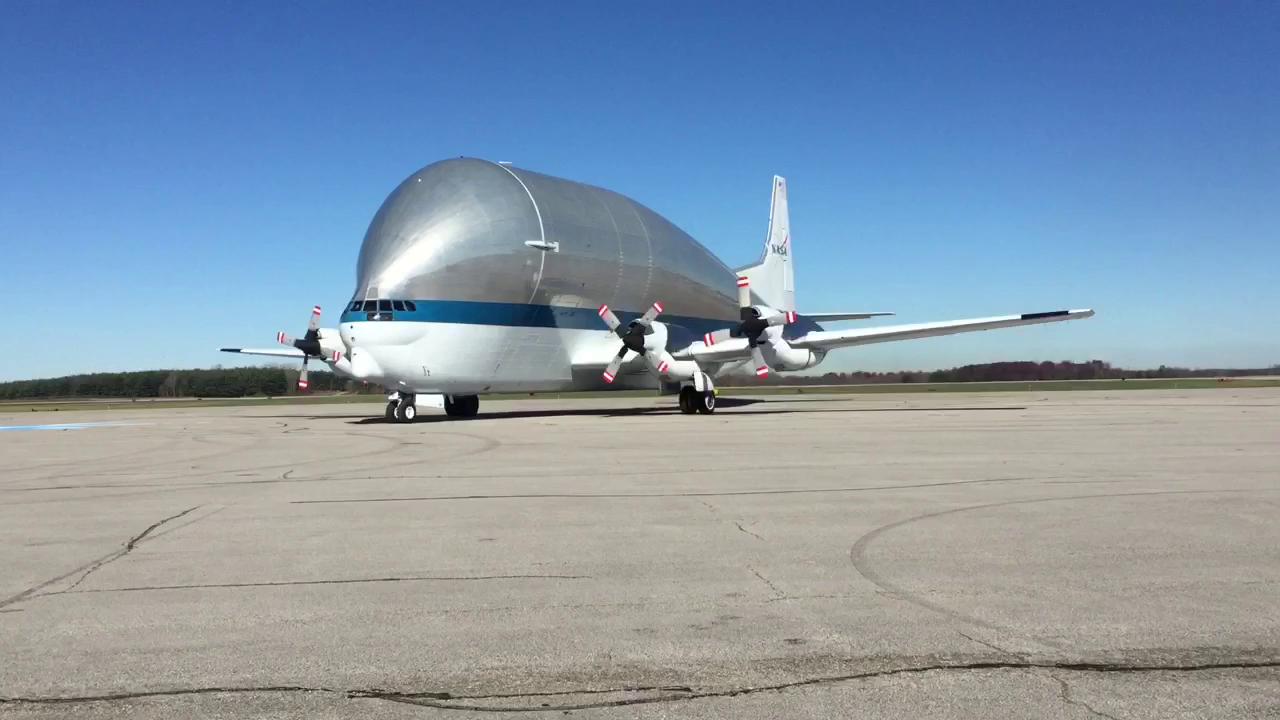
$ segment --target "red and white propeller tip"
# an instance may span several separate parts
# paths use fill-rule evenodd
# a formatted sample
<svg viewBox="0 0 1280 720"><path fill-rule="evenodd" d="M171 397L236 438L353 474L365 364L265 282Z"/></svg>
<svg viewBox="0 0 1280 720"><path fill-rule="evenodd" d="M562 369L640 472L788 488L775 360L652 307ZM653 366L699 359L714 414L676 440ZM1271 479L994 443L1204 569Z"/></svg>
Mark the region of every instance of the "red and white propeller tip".
<svg viewBox="0 0 1280 720"><path fill-rule="evenodd" d="M606 370L602 373L602 377L605 382L610 384L614 382L615 375Z"/></svg>

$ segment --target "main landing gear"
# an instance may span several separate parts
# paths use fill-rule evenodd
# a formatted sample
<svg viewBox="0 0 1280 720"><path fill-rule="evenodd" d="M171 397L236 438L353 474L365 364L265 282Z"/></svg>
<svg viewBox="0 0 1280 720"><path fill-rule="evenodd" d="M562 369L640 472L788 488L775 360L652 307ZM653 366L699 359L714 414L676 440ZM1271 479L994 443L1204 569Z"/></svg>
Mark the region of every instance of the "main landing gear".
<svg viewBox="0 0 1280 720"><path fill-rule="evenodd" d="M417 399L415 395L406 393L395 392L388 396L388 402L385 409L385 417L388 422L405 423L415 422L418 412L416 406ZM476 416L478 412L479 400L478 395L446 395L443 401L444 410L449 417L467 418Z"/></svg>
<svg viewBox="0 0 1280 720"><path fill-rule="evenodd" d="M716 408L716 397L714 383L709 375L700 371L695 371L691 379L684 383L679 392L679 408L683 414L712 414Z"/></svg>
<svg viewBox="0 0 1280 720"><path fill-rule="evenodd" d="M478 414L479 399L477 395L446 395L444 399L444 408L447 415L451 417L474 417Z"/></svg>
<svg viewBox="0 0 1280 720"><path fill-rule="evenodd" d="M683 414L710 414L715 411L716 401L714 390L699 391L691 386L686 386L679 392L679 408Z"/></svg>

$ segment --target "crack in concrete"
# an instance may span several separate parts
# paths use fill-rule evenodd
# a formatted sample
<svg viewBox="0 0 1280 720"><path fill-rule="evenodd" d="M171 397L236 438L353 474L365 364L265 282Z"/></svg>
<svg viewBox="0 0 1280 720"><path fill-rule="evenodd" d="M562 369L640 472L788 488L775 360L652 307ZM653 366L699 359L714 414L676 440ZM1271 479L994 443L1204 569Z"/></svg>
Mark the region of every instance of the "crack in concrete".
<svg viewBox="0 0 1280 720"><path fill-rule="evenodd" d="M480 581L530 579L592 579L593 576L544 574L515 574L513 575L467 576L398 576L374 578L332 579L313 580L248 582L145 586L114 588L102 588L79 591L66 590L46 595L130 592L192 589L225 588L280 587L318 585L436 581Z"/></svg>
<svg viewBox="0 0 1280 720"><path fill-rule="evenodd" d="M201 506L194 506L183 511L156 522L149 526L140 533L130 538L125 544L122 549L103 558L88 567L80 577L62 592L69 592L73 590L92 574L102 567L123 557L129 553L155 530L164 524L182 517L198 509Z"/></svg>
<svg viewBox="0 0 1280 720"><path fill-rule="evenodd" d="M1083 708L1095 716L1105 718L1109 720L1120 720L1117 717L1097 710L1087 703L1079 700L1074 700L1071 696L1071 689L1067 682L1051 672L1048 675L1060 685L1060 698L1067 704Z"/></svg>
<svg viewBox="0 0 1280 720"><path fill-rule="evenodd" d="M1009 656L1025 660L1027 656L1025 654L1011 651L997 645L971 636L961 631L957 631L957 634L973 642L987 647Z"/></svg>
<svg viewBox="0 0 1280 720"><path fill-rule="evenodd" d="M781 590L768 579L752 567L748 565L748 569L759 579L773 591L776 600L786 597L786 593Z"/></svg>
<svg viewBox="0 0 1280 720"><path fill-rule="evenodd" d="M740 522L735 521L734 524L738 530L761 541L765 541L765 538L756 533L746 529Z"/></svg>
<svg viewBox="0 0 1280 720"><path fill-rule="evenodd" d="M79 573L84 574L66 590L76 587L88 576L101 567L122 557L130 552L156 529L166 523L183 516L201 507L196 506L156 522L128 540L122 548L76 568L68 572L46 581L0 601L1 608L29 599L45 588L67 579Z"/></svg>
<svg viewBox="0 0 1280 720"><path fill-rule="evenodd" d="M1253 661L1190 664L1150 665L1082 661L1078 662L982 661L911 666L801 679L782 683L719 689L696 690L686 686L627 686L616 688L585 688L560 691L501 693L478 695L457 695L444 691L399 692L376 688L342 690L320 686L278 685L226 687L222 686L127 692L96 695L49 697L0 696L0 704L61 704L117 701L143 698L226 693L329 693L351 699L376 699L443 709L477 712L559 712L702 699L735 697L765 692L779 692L796 688L840 683L868 679L935 672L960 672L990 670L1044 670L1061 683L1052 671L1099 673L1195 672L1219 670L1244 670L1264 668L1280 668L1280 660ZM558 704L544 703L536 706L459 704L454 701L633 693L656 692L665 694L591 702ZM1082 705L1099 716L1112 717ZM1067 700L1075 705L1081 701Z"/></svg>

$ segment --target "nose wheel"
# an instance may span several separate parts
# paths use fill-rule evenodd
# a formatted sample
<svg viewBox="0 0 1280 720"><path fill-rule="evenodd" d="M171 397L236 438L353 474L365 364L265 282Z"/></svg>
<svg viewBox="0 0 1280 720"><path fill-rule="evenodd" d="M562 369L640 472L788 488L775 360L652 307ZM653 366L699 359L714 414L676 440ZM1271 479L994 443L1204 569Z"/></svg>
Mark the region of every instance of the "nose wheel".
<svg viewBox="0 0 1280 720"><path fill-rule="evenodd" d="M414 395L399 394L393 399L389 400L385 410L385 417L389 422L404 423L412 423L417 417L416 399Z"/></svg>

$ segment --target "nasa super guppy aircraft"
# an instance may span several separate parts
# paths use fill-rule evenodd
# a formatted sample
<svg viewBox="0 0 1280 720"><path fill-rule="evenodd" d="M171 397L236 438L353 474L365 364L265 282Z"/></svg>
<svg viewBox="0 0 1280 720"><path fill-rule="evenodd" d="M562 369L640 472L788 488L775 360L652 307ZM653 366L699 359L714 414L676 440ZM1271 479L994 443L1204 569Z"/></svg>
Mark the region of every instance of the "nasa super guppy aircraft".
<svg viewBox="0 0 1280 720"><path fill-rule="evenodd" d="M388 419L411 422L421 406L443 407L448 416L473 417L484 393L649 388L676 395L683 413L713 413L716 403L714 376L747 362L756 375L813 368L832 350L843 347L1091 317L1093 310L1066 310L862 329L825 330L820 323L890 315L884 312L799 313L795 300L794 249L789 229L786 180L774 177L768 232L760 262L734 271L676 225L634 200L608 190L489 161L463 158L436 162L411 175L394 190L374 216L359 253L356 289L336 328L320 328L320 307L314 307L307 332L300 340L278 333L281 349L223 348L228 352L297 358L304 362L299 386L307 389L306 361L317 358L345 376L386 386Z"/></svg>

